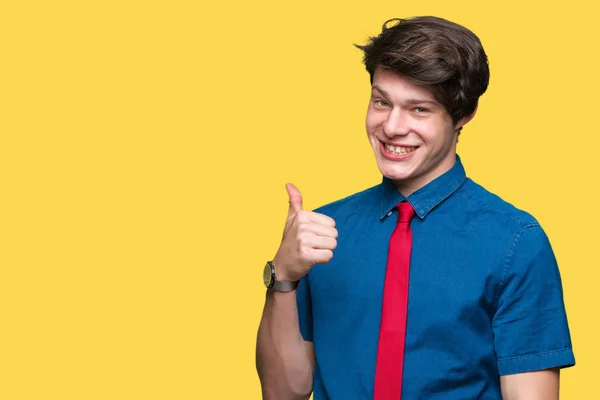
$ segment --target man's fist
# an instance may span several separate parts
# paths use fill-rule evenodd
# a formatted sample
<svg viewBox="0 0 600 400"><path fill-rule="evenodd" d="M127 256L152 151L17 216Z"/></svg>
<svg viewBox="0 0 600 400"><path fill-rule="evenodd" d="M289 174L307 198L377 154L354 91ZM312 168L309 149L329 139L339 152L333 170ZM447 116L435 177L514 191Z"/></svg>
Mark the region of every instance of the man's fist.
<svg viewBox="0 0 600 400"><path fill-rule="evenodd" d="M292 184L287 184L286 188L289 196L289 208L282 241L273 261L276 271L277 279L283 281L298 281L306 274L314 264L320 264L328 262L333 256L333 251L337 245L337 237L338 233L335 227L335 221L328 216L302 209L302 196L299 190Z"/></svg>

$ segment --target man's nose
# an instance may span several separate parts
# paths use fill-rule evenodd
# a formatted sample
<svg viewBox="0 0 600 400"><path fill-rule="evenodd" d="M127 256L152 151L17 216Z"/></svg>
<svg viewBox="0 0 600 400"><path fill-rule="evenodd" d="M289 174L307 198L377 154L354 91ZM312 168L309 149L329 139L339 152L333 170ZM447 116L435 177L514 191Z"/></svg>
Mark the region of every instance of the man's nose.
<svg viewBox="0 0 600 400"><path fill-rule="evenodd" d="M399 135L404 135L408 134L409 130L409 124L408 117L402 110L398 108L394 108L389 113L386 120L383 125L383 131L386 136L391 137Z"/></svg>

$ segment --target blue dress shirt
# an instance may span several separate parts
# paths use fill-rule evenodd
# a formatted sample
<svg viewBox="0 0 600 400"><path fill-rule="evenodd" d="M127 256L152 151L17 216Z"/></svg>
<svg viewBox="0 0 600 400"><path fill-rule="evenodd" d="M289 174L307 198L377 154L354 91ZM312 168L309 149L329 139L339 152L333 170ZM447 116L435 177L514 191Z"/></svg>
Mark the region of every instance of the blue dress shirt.
<svg viewBox="0 0 600 400"><path fill-rule="evenodd" d="M575 364L564 305L560 274L550 243L542 228L532 216L512 206L467 178L459 156L453 168L406 198L417 212L411 223L413 239L410 269L409 293L402 398L406 400L501 399L500 375L520 373L556 367L567 367ZM315 210L334 218L339 233L338 246L330 263L314 266L302 280L298 289L297 300L301 332L305 340L313 342L317 360L314 376L314 400L339 400L372 399L388 244L397 219L395 205L405 199L388 179L384 178L381 184Z"/></svg>

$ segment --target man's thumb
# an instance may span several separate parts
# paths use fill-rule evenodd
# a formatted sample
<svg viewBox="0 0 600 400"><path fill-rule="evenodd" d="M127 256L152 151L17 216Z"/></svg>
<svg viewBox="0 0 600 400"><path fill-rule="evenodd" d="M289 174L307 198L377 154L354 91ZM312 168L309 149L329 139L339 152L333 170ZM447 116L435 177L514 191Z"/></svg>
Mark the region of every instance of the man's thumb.
<svg viewBox="0 0 600 400"><path fill-rule="evenodd" d="M289 197L289 205L288 218L295 216L298 212L302 210L302 196L299 190L292 184L286 184L286 189L288 193Z"/></svg>

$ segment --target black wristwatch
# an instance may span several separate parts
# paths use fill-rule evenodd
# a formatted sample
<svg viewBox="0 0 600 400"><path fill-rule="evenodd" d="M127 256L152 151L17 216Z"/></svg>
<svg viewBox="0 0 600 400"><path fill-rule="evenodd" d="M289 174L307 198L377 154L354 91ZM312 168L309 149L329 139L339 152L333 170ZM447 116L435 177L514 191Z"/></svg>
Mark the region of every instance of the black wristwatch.
<svg viewBox="0 0 600 400"><path fill-rule="evenodd" d="M290 292L294 290L298 287L299 281L289 282L280 281L276 279L275 267L272 262L273 261L268 261L265 266L263 273L263 280L266 287L269 290L281 292Z"/></svg>

